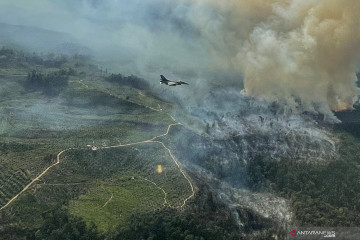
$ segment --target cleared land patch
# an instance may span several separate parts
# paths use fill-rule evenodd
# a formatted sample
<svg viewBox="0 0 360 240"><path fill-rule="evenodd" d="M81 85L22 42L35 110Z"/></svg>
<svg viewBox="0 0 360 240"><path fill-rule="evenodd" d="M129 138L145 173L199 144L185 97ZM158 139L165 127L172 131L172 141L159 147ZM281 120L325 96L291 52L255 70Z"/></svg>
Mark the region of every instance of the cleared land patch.
<svg viewBox="0 0 360 240"><path fill-rule="evenodd" d="M113 180L112 182L106 181L100 182L93 187L89 189L85 195L81 195L78 199L71 202L69 206L70 213L81 217L88 223L94 222L99 230L106 232L113 230L120 225L124 225L131 215L137 212L145 212L158 209L162 206L164 197L162 191L152 184L135 175L136 176L122 176Z"/></svg>

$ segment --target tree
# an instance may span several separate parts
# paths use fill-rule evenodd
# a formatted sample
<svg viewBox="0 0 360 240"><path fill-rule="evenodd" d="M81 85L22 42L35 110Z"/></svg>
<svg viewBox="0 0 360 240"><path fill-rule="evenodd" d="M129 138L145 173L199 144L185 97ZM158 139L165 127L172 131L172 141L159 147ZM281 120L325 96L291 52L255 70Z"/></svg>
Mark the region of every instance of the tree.
<svg viewBox="0 0 360 240"><path fill-rule="evenodd" d="M25 84L25 87L32 90L42 90L45 95L51 96L55 96L59 94L68 84L68 80L70 75L74 74L75 71L71 68L67 69L69 70L64 70L64 69L54 72L46 74L42 74L44 73L34 70L28 74Z"/></svg>
<svg viewBox="0 0 360 240"><path fill-rule="evenodd" d="M36 231L33 237L34 240L56 240L60 239L82 240L96 240L105 239L97 231L97 230L94 224L87 228L86 224L80 218L69 216L67 211L64 209L56 209L43 213L43 217L44 221L42 226Z"/></svg>

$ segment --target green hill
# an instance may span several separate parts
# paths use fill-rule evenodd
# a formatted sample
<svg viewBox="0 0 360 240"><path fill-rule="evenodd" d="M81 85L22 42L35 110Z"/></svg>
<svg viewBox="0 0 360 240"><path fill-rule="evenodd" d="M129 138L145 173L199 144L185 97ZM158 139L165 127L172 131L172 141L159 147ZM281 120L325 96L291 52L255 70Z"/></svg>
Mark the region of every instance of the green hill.
<svg viewBox="0 0 360 240"><path fill-rule="evenodd" d="M105 233L120 226L125 227L132 214L139 212L149 212L168 207L181 208L186 200L193 195L192 184L182 171L181 167L156 137L165 134L170 124L177 124L169 114L171 104L153 96L147 90L135 88L139 82L136 78L124 78L125 84L121 84L121 78L117 83L107 82L108 75L75 57L63 57L62 61L55 65L50 63L58 58L46 59L3 48L2 55L11 62L2 63L0 79L3 93L0 97L0 151L0 196L1 218L5 225L0 229L0 233L6 233L8 227L19 229L36 229L43 225L42 214L53 209L64 207L71 215L82 218L90 228L93 223L101 231Z"/></svg>

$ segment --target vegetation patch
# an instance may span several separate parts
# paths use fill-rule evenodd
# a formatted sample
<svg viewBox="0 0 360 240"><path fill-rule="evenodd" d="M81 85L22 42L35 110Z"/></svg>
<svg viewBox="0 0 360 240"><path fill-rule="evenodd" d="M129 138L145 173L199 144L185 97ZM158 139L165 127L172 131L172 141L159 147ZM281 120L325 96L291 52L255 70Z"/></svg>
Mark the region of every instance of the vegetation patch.
<svg viewBox="0 0 360 240"><path fill-rule="evenodd" d="M143 90L148 86L145 81L134 77L125 77L121 79L122 83L116 84L112 81L105 81L108 75L89 63L87 58L29 54L3 48L0 52L0 80L3 87L0 97L0 134L2 138L0 145L0 207L6 205L8 201L22 191L27 184L46 170L45 174L33 184L14 201L0 212L0 236L9 239L102 239L91 222L93 222L104 232L111 231L118 227L127 226L133 213L152 213L166 206L180 208L192 193L189 183L181 172L169 153L159 142L144 142L165 133L169 125L175 122L168 114L171 104L153 96ZM60 164L53 165L57 160L57 153L69 148L60 157ZM136 144L125 146L120 145L132 143ZM80 216L87 222L86 226Z"/></svg>
<svg viewBox="0 0 360 240"><path fill-rule="evenodd" d="M2 206L6 204L8 200L9 200L15 195L22 190L23 187L31 181L29 176L31 172L21 169L16 170L10 169L6 169L4 165L0 167L1 171L0 172L0 206Z"/></svg>
<svg viewBox="0 0 360 240"><path fill-rule="evenodd" d="M340 159L330 162L326 165L310 164L288 160L276 161L259 157L250 163L248 167L249 179L249 184L255 191L273 191L279 193L284 197L290 199L294 212L295 224L301 226L358 226L360 223L360 193L358 190L360 187L360 142L349 134L342 133L338 135L340 139L339 149Z"/></svg>
<svg viewBox="0 0 360 240"><path fill-rule="evenodd" d="M125 225L133 213L140 212L147 212L161 208L161 207L164 202L164 196L163 192L151 183L136 175L129 175L112 179L112 181L101 181L93 187L89 189L85 195L81 195L78 199L71 201L69 208L70 213L83 218L86 223L90 226L93 221L99 230L106 232L113 230L120 225Z"/></svg>
<svg viewBox="0 0 360 240"><path fill-rule="evenodd" d="M132 75L133 76L128 76L126 77L121 74L112 74L104 79L107 81L117 83L117 84L122 85L128 86L139 89L146 90L144 89L149 89L149 85L145 80Z"/></svg>
<svg viewBox="0 0 360 240"><path fill-rule="evenodd" d="M32 90L41 90L45 95L50 96L57 96L62 90L66 88L68 84L68 80L70 75L74 74L74 69L70 69L66 70L62 69L61 70L53 72L46 74L44 74L35 70L28 74L25 84L25 87Z"/></svg>

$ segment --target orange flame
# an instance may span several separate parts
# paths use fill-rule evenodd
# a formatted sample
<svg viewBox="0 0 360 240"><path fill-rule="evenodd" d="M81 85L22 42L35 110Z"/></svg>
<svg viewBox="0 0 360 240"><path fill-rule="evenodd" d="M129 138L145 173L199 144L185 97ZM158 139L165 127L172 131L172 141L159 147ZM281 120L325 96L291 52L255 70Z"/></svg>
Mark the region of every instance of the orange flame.
<svg viewBox="0 0 360 240"><path fill-rule="evenodd" d="M336 112L347 110L351 109L352 108L350 104L346 102L338 102L337 107L333 110Z"/></svg>

